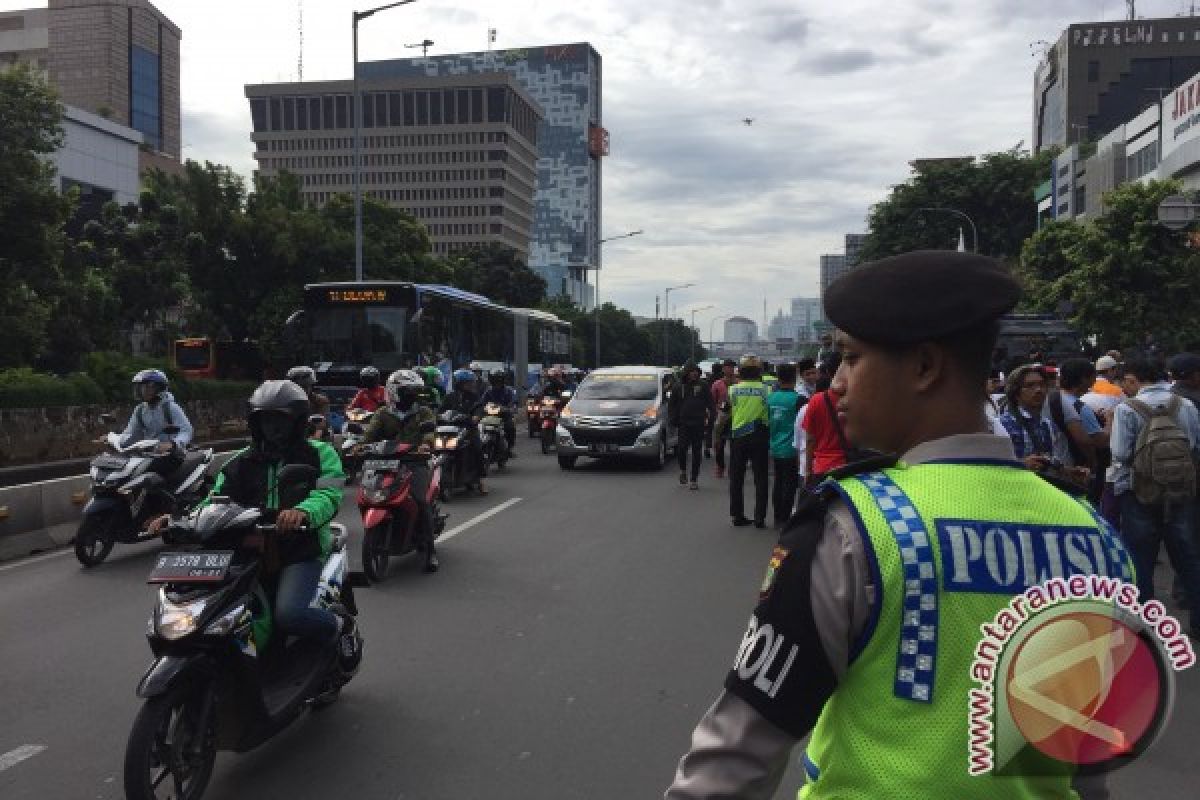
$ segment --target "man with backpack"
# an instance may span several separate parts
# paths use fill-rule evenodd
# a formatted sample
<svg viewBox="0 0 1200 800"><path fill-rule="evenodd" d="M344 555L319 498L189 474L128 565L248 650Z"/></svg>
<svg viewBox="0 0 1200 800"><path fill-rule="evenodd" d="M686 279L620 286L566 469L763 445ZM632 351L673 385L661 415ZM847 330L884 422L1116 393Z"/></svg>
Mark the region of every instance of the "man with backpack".
<svg viewBox="0 0 1200 800"><path fill-rule="evenodd" d="M1182 582L1187 598L1192 636L1200 636L1200 550L1193 533L1196 491L1196 463L1200 453L1200 414L1191 402L1173 393L1160 367L1152 361L1137 358L1126 365L1126 381L1136 388L1136 395L1116 408L1111 441L1112 456L1115 464L1114 488L1121 510L1121 533L1133 557L1142 604L1154 598L1154 569L1161 544L1165 542L1170 563Z"/></svg>

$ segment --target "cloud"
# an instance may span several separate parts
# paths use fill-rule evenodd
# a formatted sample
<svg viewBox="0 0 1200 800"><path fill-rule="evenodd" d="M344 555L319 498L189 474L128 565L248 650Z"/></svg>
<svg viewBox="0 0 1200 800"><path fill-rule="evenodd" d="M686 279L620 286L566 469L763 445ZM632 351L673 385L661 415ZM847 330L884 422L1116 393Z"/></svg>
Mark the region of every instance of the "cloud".
<svg viewBox="0 0 1200 800"><path fill-rule="evenodd" d="M819 75L841 75L861 71L873 66L878 62L876 55L870 50L852 48L838 51L827 52L814 55L802 60L797 66L797 70Z"/></svg>

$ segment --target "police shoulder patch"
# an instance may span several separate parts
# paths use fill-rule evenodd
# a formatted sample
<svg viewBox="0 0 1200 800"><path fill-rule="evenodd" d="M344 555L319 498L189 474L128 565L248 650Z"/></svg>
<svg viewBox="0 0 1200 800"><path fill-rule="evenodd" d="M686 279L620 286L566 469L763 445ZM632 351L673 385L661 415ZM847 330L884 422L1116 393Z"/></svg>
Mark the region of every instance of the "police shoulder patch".
<svg viewBox="0 0 1200 800"><path fill-rule="evenodd" d="M774 584L778 569L789 554L789 550L781 544L777 544L773 551L762 583L759 592L759 596L760 600L767 598Z"/></svg>

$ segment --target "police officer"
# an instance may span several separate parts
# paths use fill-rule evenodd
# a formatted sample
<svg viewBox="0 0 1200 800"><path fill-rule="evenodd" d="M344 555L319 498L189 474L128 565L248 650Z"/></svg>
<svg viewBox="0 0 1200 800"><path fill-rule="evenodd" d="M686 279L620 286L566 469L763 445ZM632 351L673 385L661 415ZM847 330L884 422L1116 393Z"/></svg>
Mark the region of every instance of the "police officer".
<svg viewBox="0 0 1200 800"><path fill-rule="evenodd" d="M747 465L751 466L755 488L754 526L764 529L767 510L769 449L769 413L767 404L769 389L761 380L762 362L752 354L743 357L739 366L739 382L727 390L731 416L730 425L731 451L730 478L730 509L733 525L740 527L752 524L744 515L744 481Z"/></svg>
<svg viewBox="0 0 1200 800"><path fill-rule="evenodd" d="M901 456L870 459L836 471L798 506L775 551L753 616L722 693L699 724L666 797L673 800L773 798L795 744L811 733L802 761L807 775L801 798L1073 798L1068 767L973 776L968 773L968 700L979 630L1033 583L1081 572L1130 577L1130 561L1117 540L1085 503L1044 481L1015 459L1009 439L990 433L984 413L985 387L1000 317L1017 303L1020 288L1001 263L974 254L922 250L862 265L827 288L825 317L838 328L843 360L833 380L846 435L854 444ZM1055 558L1067 525L1086 558Z"/></svg>

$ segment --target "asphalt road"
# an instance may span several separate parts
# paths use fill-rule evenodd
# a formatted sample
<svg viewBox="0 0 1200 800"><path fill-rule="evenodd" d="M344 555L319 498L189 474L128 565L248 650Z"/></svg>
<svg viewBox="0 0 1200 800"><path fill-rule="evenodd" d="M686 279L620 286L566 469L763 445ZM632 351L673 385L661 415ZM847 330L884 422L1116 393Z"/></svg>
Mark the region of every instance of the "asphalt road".
<svg viewBox="0 0 1200 800"><path fill-rule="evenodd" d="M662 794L695 723L717 692L744 628L774 538L771 532L729 528L724 484L705 476L698 494L680 489L673 474L589 464L568 474L526 445L507 473L493 478L491 496L458 499L448 506L450 531L493 509L497 513L452 535L441 547L443 570L424 576L415 560L399 563L387 584L358 592L367 651L362 669L334 707L303 719L251 754L220 754L207 798L296 798L353 797L365 800L651 798ZM139 706L133 690L150 658L142 635L154 596L143 582L157 546L119 549L102 567L84 572L67 552L0 566L0 798L122 798L121 768L126 737ZM1194 797L1200 770L1194 751L1200 736L1200 668L1180 675L1178 704L1168 732L1151 753L1111 779L1116 797ZM794 765L779 796L792 797L803 772ZM351 501L340 515L359 536Z"/></svg>

